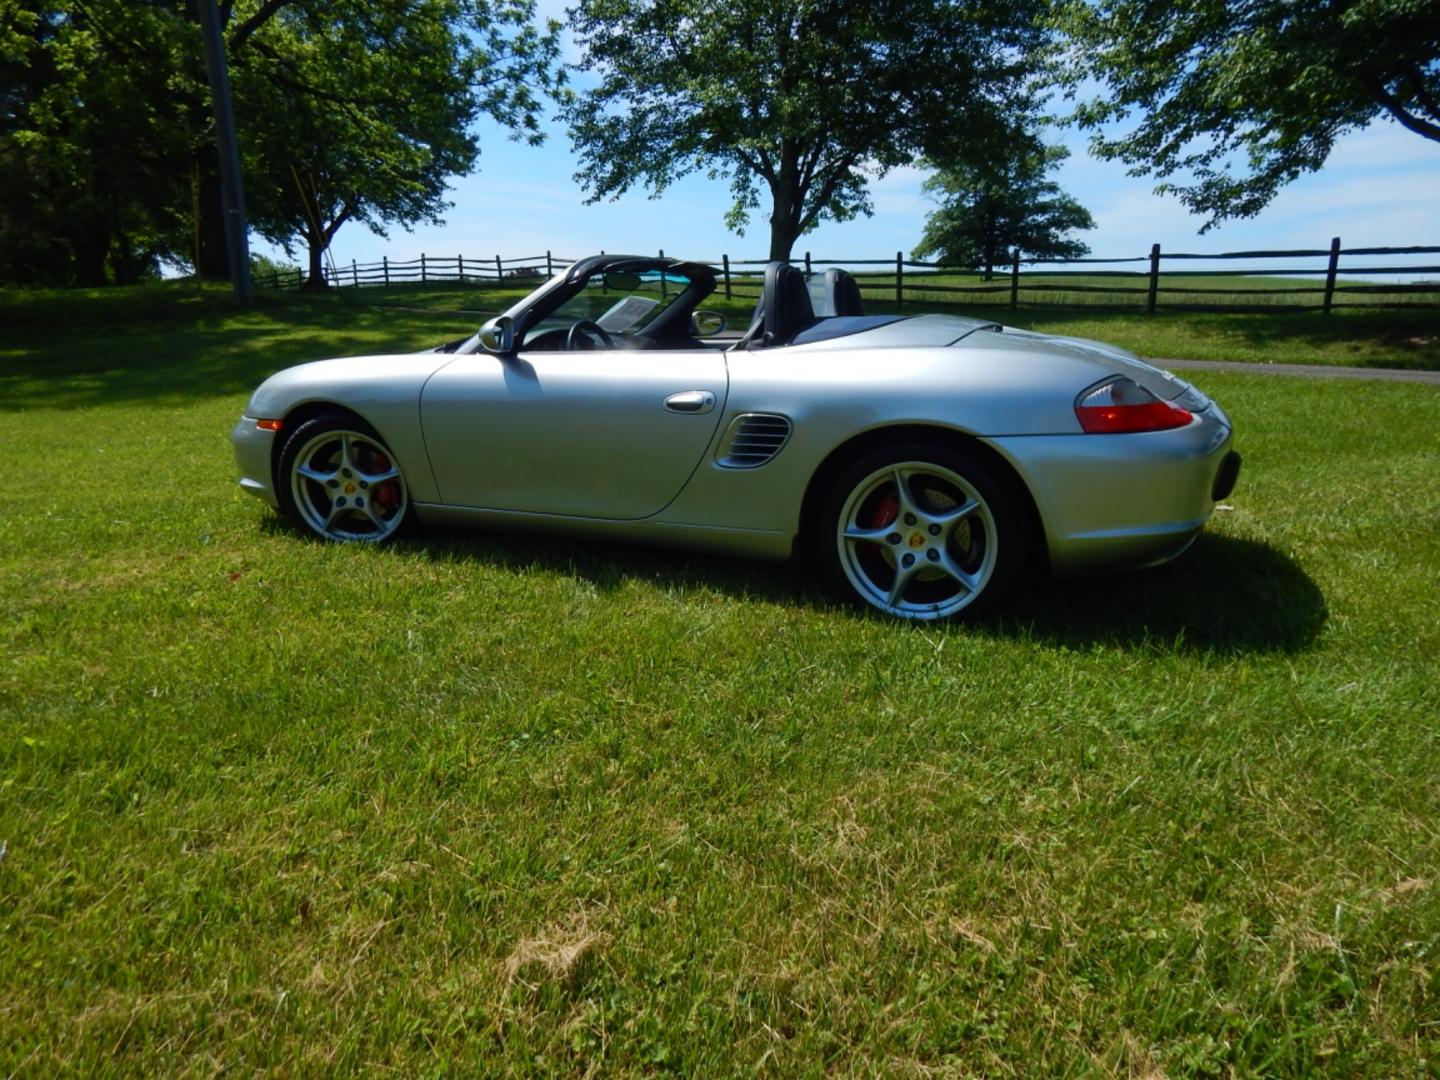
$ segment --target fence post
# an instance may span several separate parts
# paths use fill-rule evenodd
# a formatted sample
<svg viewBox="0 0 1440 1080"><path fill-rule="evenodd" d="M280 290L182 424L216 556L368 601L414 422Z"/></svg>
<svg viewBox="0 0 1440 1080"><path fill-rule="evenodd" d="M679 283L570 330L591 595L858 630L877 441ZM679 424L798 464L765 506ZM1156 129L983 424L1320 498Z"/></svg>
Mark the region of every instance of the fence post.
<svg viewBox="0 0 1440 1080"><path fill-rule="evenodd" d="M501 258L498 254L495 257L495 262L497 278L497 281L502 281L504 276L503 271L503 266Z"/></svg>
<svg viewBox="0 0 1440 1080"><path fill-rule="evenodd" d="M808 277L812 272L812 268L811 253L806 250L805 257L805 272Z"/></svg>
<svg viewBox="0 0 1440 1080"><path fill-rule="evenodd" d="M352 284L357 287L359 286L358 275L358 267L355 259L352 259Z"/></svg>
<svg viewBox="0 0 1440 1080"><path fill-rule="evenodd" d="M1152 245L1150 256L1150 264L1147 300L1147 313L1152 314L1156 311L1158 296L1158 285L1161 250L1160 244L1156 243Z"/></svg>
<svg viewBox="0 0 1440 1080"><path fill-rule="evenodd" d="M1323 314L1327 315L1331 313L1336 282L1341 241L1339 237L1334 237L1331 242L1323 302Z"/></svg>
<svg viewBox="0 0 1440 1080"><path fill-rule="evenodd" d="M457 270L459 282L463 284L465 280L465 276L463 254L457 256Z"/></svg>
<svg viewBox="0 0 1440 1080"><path fill-rule="evenodd" d="M1018 301L1020 266L1020 253L1018 248L1012 250L1011 284L1010 295L1010 307L1014 309L1018 308Z"/></svg>
<svg viewBox="0 0 1440 1080"><path fill-rule="evenodd" d="M895 260L896 285L895 298L895 303L898 311L903 305L903 252L897 250Z"/></svg>
<svg viewBox="0 0 1440 1080"><path fill-rule="evenodd" d="M723 277L726 300L732 299L732 290L730 272L730 268L728 254L722 255Z"/></svg>
<svg viewBox="0 0 1440 1080"><path fill-rule="evenodd" d="M420 279L422 283L426 283L427 278L426 255L422 252L420 259Z"/></svg>
<svg viewBox="0 0 1440 1080"><path fill-rule="evenodd" d="M547 279L554 276L553 269L553 262L551 250L547 249L546 254L546 267Z"/></svg>
<svg viewBox="0 0 1440 1080"><path fill-rule="evenodd" d="M382 257L383 279L386 286L390 285L390 279L388 265L388 255L383 255Z"/></svg>

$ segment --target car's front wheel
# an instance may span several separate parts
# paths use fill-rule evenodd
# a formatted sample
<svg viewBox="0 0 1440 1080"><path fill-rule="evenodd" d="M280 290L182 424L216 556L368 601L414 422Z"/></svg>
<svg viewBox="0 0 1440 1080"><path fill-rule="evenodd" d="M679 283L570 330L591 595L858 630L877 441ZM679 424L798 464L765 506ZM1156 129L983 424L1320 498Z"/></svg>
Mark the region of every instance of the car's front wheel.
<svg viewBox="0 0 1440 1080"><path fill-rule="evenodd" d="M1024 520L1007 485L979 460L942 445L913 444L879 450L851 464L834 483L822 517L821 555L832 583L847 595L892 616L915 620L939 620L970 609L1000 593L1019 569L1026 551Z"/></svg>
<svg viewBox="0 0 1440 1080"><path fill-rule="evenodd" d="M300 425L288 439L280 457L276 488L283 513L315 534L327 540L381 542L395 536L405 523L410 501L404 477L391 452L372 428L352 416L338 413L318 416Z"/></svg>

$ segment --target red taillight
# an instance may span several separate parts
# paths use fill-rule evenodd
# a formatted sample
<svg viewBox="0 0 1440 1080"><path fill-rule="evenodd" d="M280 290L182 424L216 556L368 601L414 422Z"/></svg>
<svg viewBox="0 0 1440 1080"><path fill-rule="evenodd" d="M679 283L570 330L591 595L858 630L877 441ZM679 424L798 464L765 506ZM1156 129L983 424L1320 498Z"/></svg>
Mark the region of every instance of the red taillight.
<svg viewBox="0 0 1440 1080"><path fill-rule="evenodd" d="M273 432L278 432L282 426L282 421L278 419L260 419L256 421L256 427L261 430Z"/></svg>
<svg viewBox="0 0 1440 1080"><path fill-rule="evenodd" d="M1082 429L1088 433L1128 433L1158 431L1185 426L1194 418L1190 412L1162 400L1127 377L1116 377L1085 392L1076 402L1075 411Z"/></svg>

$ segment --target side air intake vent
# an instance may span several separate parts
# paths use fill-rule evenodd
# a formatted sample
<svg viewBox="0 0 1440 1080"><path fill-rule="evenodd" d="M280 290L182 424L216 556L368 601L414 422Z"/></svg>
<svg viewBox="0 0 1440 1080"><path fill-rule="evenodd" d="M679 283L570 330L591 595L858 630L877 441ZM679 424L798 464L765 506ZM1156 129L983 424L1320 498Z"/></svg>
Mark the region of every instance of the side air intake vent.
<svg viewBox="0 0 1440 1080"><path fill-rule="evenodd" d="M785 417L776 414L746 413L739 416L732 422L722 442L717 461L721 467L743 469L756 468L765 464L775 457L784 446L791 433L791 422Z"/></svg>

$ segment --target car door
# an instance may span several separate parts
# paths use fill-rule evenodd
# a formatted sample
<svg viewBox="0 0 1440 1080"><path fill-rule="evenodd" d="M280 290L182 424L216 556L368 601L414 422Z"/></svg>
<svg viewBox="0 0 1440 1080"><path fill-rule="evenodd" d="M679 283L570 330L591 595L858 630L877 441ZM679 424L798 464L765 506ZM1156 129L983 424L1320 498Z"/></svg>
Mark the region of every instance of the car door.
<svg viewBox="0 0 1440 1080"><path fill-rule="evenodd" d="M534 351L503 357L482 352L458 357L429 380L421 397L421 416L425 440L443 502L450 505L632 521L656 514L680 492L705 452L723 410L728 381L723 353L703 349L655 351L620 350Z"/></svg>

